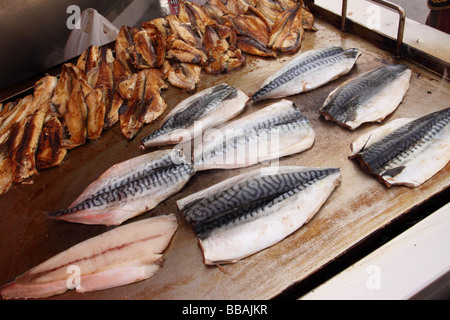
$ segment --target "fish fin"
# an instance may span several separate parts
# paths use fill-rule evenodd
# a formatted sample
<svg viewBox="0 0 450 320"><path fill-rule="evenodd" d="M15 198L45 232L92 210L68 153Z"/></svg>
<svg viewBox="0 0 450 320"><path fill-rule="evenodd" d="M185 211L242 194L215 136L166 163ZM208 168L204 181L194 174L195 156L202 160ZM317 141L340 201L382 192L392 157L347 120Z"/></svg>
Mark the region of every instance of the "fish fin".
<svg viewBox="0 0 450 320"><path fill-rule="evenodd" d="M383 178L385 176L394 177L400 174L406 167L404 166L399 166L395 167L386 171L382 174Z"/></svg>

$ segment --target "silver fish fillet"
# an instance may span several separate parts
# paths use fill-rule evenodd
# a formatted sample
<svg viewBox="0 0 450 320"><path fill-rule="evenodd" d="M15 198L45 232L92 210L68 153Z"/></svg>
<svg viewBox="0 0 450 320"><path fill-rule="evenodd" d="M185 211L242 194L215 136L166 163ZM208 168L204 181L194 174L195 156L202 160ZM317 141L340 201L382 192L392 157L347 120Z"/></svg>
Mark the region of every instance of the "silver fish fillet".
<svg viewBox="0 0 450 320"><path fill-rule="evenodd" d="M312 147L315 139L315 133L309 121L291 101L283 100L253 113L224 125L219 129L212 129L204 134L203 143L198 145L194 150L194 164L196 171L211 169L229 169L243 167L301 152Z"/></svg>
<svg viewBox="0 0 450 320"><path fill-rule="evenodd" d="M349 72L352 68L360 55L359 49L353 48L345 50L343 48L334 46L311 50L295 55L293 59L273 75L266 79L259 90L251 96L253 101L286 97L317 88Z"/></svg>
<svg viewBox="0 0 450 320"><path fill-rule="evenodd" d="M369 71L354 78L346 82L331 92L320 110L320 114L324 116L325 119L336 122L342 126L353 130L357 128L362 124L368 122L380 122L397 109L409 87L411 74L411 70L405 65L388 65Z"/></svg>
<svg viewBox="0 0 450 320"><path fill-rule="evenodd" d="M221 84L202 91L192 96L178 104L164 119L160 128L156 131L142 139L142 147L145 148L162 145L171 144L176 144L193 139L207 129L225 122L235 117L242 112L249 98L245 93L233 87L226 84ZM196 123L201 129L196 128Z"/></svg>
<svg viewBox="0 0 450 320"><path fill-rule="evenodd" d="M340 170L335 168L313 168L290 166L284 167L267 167L249 172L226 180L204 190L177 201L178 207L185 218L191 225L199 241L200 246L203 252L205 264L214 264L233 263L276 244L308 222L319 210L340 183L341 175Z"/></svg>
<svg viewBox="0 0 450 320"><path fill-rule="evenodd" d="M350 159L356 159L364 171L374 176L382 183L389 187L393 185L404 185L411 188L419 186L429 179L446 166L450 159L450 107L416 119L402 118L393 121L363 135L352 143Z"/></svg>
<svg viewBox="0 0 450 320"><path fill-rule="evenodd" d="M47 214L54 219L86 224L119 225L125 221L152 209L160 203L183 188L195 172L192 163L178 150L160 150L140 156L113 166L104 173L83 192L68 209Z"/></svg>
<svg viewBox="0 0 450 320"><path fill-rule="evenodd" d="M161 266L164 252L177 229L177 221L175 215L171 214L141 220L114 229L84 241L60 253L30 270L2 288L0 293L4 299L35 299L44 298L60 294L73 289L80 293L102 290L129 284L152 277Z"/></svg>

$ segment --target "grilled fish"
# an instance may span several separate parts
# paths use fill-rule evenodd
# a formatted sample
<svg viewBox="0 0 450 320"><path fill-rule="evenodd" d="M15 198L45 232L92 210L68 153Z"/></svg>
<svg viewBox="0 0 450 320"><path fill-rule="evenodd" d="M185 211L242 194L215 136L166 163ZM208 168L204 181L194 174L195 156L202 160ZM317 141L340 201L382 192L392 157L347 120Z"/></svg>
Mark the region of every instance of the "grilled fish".
<svg viewBox="0 0 450 320"><path fill-rule="evenodd" d="M24 132L26 119L23 119L11 125L10 132L8 138L6 142L0 149L0 195L2 195L8 191L12 187L14 183L17 163L15 158L18 149L22 141L23 136Z"/></svg>
<svg viewBox="0 0 450 320"><path fill-rule="evenodd" d="M296 5L282 12L277 18L271 30L268 46L278 52L285 53L295 53L300 49L304 36L303 20L302 11L303 9L301 5Z"/></svg>
<svg viewBox="0 0 450 320"><path fill-rule="evenodd" d="M33 96L31 94L23 98L15 101L12 103L7 103L4 108L5 113L0 121L0 146L4 144L7 140L10 134L10 129L14 124L19 122L26 117L33 110L31 109L32 105ZM6 110L10 108L10 110Z"/></svg>
<svg viewBox="0 0 450 320"><path fill-rule="evenodd" d="M261 87L252 97L253 101L286 97L314 89L331 81L349 72L352 68L360 54L359 50L354 48L345 50L340 47L326 47L308 51L295 55L291 61L289 62L277 72L265 80Z"/></svg>
<svg viewBox="0 0 450 320"><path fill-rule="evenodd" d="M204 257L204 264L212 264L233 263L264 249L276 244L306 223L316 214L340 182L341 174L339 169L331 168L316 168L294 167L268 167L252 171L229 179L178 201L177 204L182 214L191 225L199 241Z"/></svg>
<svg viewBox="0 0 450 320"><path fill-rule="evenodd" d="M205 133L203 143L194 150L194 164L197 171L209 169L225 169L243 167L301 152L311 147L315 139L315 133L307 118L303 116L300 110L290 101L282 100L242 118L233 121L217 130L212 130L209 134Z"/></svg>
<svg viewBox="0 0 450 320"><path fill-rule="evenodd" d="M173 86L183 90L187 92L194 91L200 81L200 77L202 68L199 65L191 63L185 63L165 59L163 66L165 77L169 83Z"/></svg>
<svg viewBox="0 0 450 320"><path fill-rule="evenodd" d="M61 123L58 118L54 115L48 115L43 127L41 135L40 135L38 147L36 153L36 169L41 170L60 165L66 156L68 150L62 147L63 131Z"/></svg>
<svg viewBox="0 0 450 320"><path fill-rule="evenodd" d="M79 223L88 224L119 225L125 221L152 209L161 202L182 189L194 173L193 166L179 150L160 150L137 157L113 166L104 173L94 182L65 210L48 213L50 217L60 220Z"/></svg>
<svg viewBox="0 0 450 320"><path fill-rule="evenodd" d="M16 152L15 159L16 163L15 182L20 183L37 173L36 164L36 151L38 147L39 140L43 127L46 115L51 111L51 100L54 89L57 83L57 78L47 75L47 76L39 80L36 84L30 108L30 113L25 119L26 121L22 140Z"/></svg>
<svg viewBox="0 0 450 320"><path fill-rule="evenodd" d="M160 95L160 90L161 90L167 87L163 79L163 73L158 69L146 69L139 72L138 73L135 87L133 95L130 100L126 101L119 110L119 117L122 134L129 140L133 139L146 123L150 123L161 116L166 109L167 105Z"/></svg>
<svg viewBox="0 0 450 320"><path fill-rule="evenodd" d="M208 64L205 68L205 72L209 74L217 74L235 70L241 67L246 61L246 57L237 46L237 35L229 26L215 24L206 26L203 38L203 43L204 49L208 57Z"/></svg>
<svg viewBox="0 0 450 320"><path fill-rule="evenodd" d="M346 82L331 92L320 110L325 119L336 122L340 125L353 130L357 128L362 124L366 122L381 122L398 107L409 87L411 71L406 65L390 65L375 69L360 75Z"/></svg>
<svg viewBox="0 0 450 320"><path fill-rule="evenodd" d="M74 289L80 293L102 290L137 282L152 277L162 265L164 253L178 227L175 215L171 214L145 219L119 227L84 241L58 254L28 271L3 287L1 292L2 297L6 299L39 299L61 294L69 290Z"/></svg>
<svg viewBox="0 0 450 320"><path fill-rule="evenodd" d="M63 142L62 146L67 149L72 149L80 146L86 143L87 139L87 125L88 107L84 96L89 93L92 89L87 82L84 77L80 77L75 83L72 91L66 106L66 111L62 120L63 130Z"/></svg>
<svg viewBox="0 0 450 320"><path fill-rule="evenodd" d="M393 121L363 135L352 143L350 159L356 159L364 171L374 176L382 183L389 187L393 185L403 185L413 188L419 186L429 179L446 166L450 159L450 107L416 119L402 118Z"/></svg>
<svg viewBox="0 0 450 320"><path fill-rule="evenodd" d="M143 139L142 140L142 147L146 148L154 146L169 144L176 144L182 141L187 141L202 133L201 131L223 123L228 120L233 118L242 112L249 98L246 94L239 90L226 84L221 84L202 91L186 99L180 103L165 117L160 128ZM202 130L195 130L197 121Z"/></svg>
<svg viewBox="0 0 450 320"><path fill-rule="evenodd" d="M237 43L238 48L247 53L264 57L276 57L276 52L270 48L268 46L270 34L270 28L263 19L256 16L248 15L240 15L236 16L226 16L224 24L232 27L238 36Z"/></svg>

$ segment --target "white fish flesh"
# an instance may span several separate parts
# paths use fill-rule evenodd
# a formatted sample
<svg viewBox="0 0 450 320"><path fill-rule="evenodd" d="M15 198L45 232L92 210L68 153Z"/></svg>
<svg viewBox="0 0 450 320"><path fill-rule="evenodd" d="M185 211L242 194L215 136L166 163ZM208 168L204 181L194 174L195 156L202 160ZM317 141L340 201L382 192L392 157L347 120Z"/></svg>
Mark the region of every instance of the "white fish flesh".
<svg viewBox="0 0 450 320"><path fill-rule="evenodd" d="M291 61L274 74L265 80L261 87L252 97L253 101L286 97L317 88L349 72L353 67L360 54L359 50L355 48L345 49L334 46L311 50L295 55Z"/></svg>
<svg viewBox="0 0 450 320"><path fill-rule="evenodd" d="M205 264L216 264L233 263L278 243L310 220L319 210L340 183L341 175L340 170L335 168L313 168L289 166L287 167L266 167L236 176L178 201L177 205L185 219L190 223L199 240L200 246L203 252Z"/></svg>
<svg viewBox="0 0 450 320"><path fill-rule="evenodd" d="M393 185L403 185L413 188L419 186L429 179L446 166L450 159L450 107L416 119L402 118L393 121L363 135L352 143L350 159L356 159L364 171L375 176L379 181L389 187Z"/></svg>
<svg viewBox="0 0 450 320"><path fill-rule="evenodd" d="M201 134L204 130L223 123L235 117L242 112L249 98L245 93L233 87L226 84L221 84L202 91L186 99L180 103L165 117L160 128L143 139L142 140L142 147L145 148L162 145L171 144L177 144L183 141L188 141ZM195 123L201 129L196 129Z"/></svg>
<svg viewBox="0 0 450 320"><path fill-rule="evenodd" d="M291 101L283 100L229 123L218 129L213 129L205 133L203 143L198 145L194 151L194 164L196 171L211 169L227 169L243 167L270 160L277 159L289 155L299 153L313 146L315 138L315 133L309 121Z"/></svg>
<svg viewBox="0 0 450 320"><path fill-rule="evenodd" d="M30 270L2 288L1 294L4 299L39 299L61 294L69 290L74 289L80 293L102 290L129 284L152 277L162 265L164 252L177 229L177 223L175 215L172 214L145 219L125 225L84 241L60 253Z"/></svg>
<svg viewBox="0 0 450 320"><path fill-rule="evenodd" d="M411 74L411 70L405 65L388 65L370 71L360 75L346 82L331 92L320 110L325 119L336 122L342 126L353 130L357 128L362 124L368 122L380 122L397 109L409 87Z"/></svg>
<svg viewBox="0 0 450 320"><path fill-rule="evenodd" d="M132 159L113 166L104 173L94 182L65 210L48 213L49 216L55 219L85 224L119 225L125 221L152 209L160 203L183 188L194 173L193 165L180 150L159 150Z"/></svg>

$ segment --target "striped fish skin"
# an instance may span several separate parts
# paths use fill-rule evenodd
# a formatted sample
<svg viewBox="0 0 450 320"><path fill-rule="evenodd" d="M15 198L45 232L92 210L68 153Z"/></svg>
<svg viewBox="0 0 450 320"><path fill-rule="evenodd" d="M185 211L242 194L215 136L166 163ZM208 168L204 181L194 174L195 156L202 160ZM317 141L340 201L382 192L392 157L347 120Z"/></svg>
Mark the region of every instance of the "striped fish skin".
<svg viewBox="0 0 450 320"><path fill-rule="evenodd" d="M4 299L39 299L61 294L73 289L80 293L102 290L129 284L152 277L160 269L164 255L164 251L169 244L178 227L177 221L174 213L145 219L115 228L100 235L81 242L40 264L1 288L0 293Z"/></svg>
<svg viewBox="0 0 450 320"><path fill-rule="evenodd" d="M320 209L340 182L341 178L340 170L336 168L313 168L290 166L283 167L267 167L239 175L178 201L177 205L185 219L190 223L199 241L204 257L204 264L212 264L233 263L276 244L294 232L311 219Z"/></svg>
<svg viewBox="0 0 450 320"><path fill-rule="evenodd" d="M411 70L405 65L400 64L398 65L389 65L377 68L360 75L346 82L331 92L320 110L320 114L322 114L326 120L335 121L340 125L349 129L353 130L357 128L362 124L368 122L380 122L397 109L409 87L411 75Z"/></svg>
<svg viewBox="0 0 450 320"><path fill-rule="evenodd" d="M353 67L360 54L359 49L353 48L345 50L342 47L332 46L303 52L295 55L293 59L277 72L265 80L261 87L252 97L253 102L265 99L270 99L281 98L312 90L325 84L349 72Z"/></svg>
<svg viewBox="0 0 450 320"><path fill-rule="evenodd" d="M309 121L291 101L282 100L244 117L233 121L217 130L205 133L203 143L194 150L194 164L196 171L212 169L230 169L243 167L301 152L312 147L315 139L315 133Z"/></svg>
<svg viewBox="0 0 450 320"><path fill-rule="evenodd" d="M351 145L352 152L349 158L358 160L363 170L371 174L388 187L395 185L404 185L411 188L418 187L446 166L450 159L450 107L415 119L400 118L363 135Z"/></svg>
<svg viewBox="0 0 450 320"><path fill-rule="evenodd" d="M223 123L235 117L242 112L249 98L245 93L229 85L224 83L202 91L181 102L164 119L160 128L143 139L142 140L142 147L144 148L169 144L175 144L192 139L199 133L194 132L194 124L201 121L202 129L204 130Z"/></svg>
<svg viewBox="0 0 450 320"><path fill-rule="evenodd" d="M119 225L125 221L152 209L160 203L183 188L195 173L192 163L178 150L162 150L143 155L113 166L104 173L94 182L65 210L48 213L49 216L55 219L84 224Z"/></svg>

